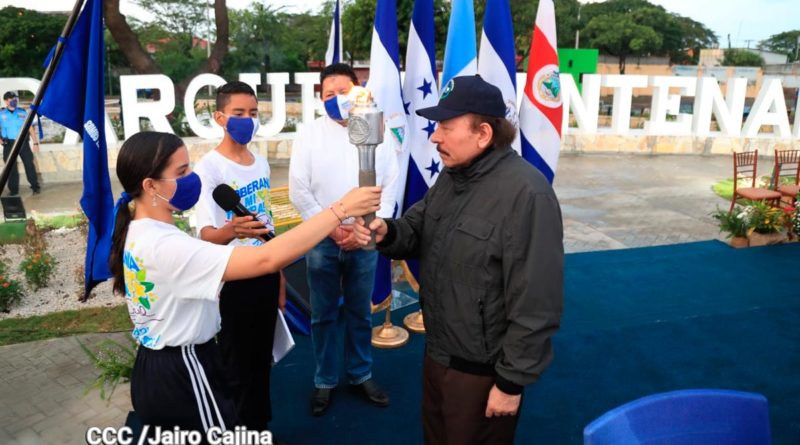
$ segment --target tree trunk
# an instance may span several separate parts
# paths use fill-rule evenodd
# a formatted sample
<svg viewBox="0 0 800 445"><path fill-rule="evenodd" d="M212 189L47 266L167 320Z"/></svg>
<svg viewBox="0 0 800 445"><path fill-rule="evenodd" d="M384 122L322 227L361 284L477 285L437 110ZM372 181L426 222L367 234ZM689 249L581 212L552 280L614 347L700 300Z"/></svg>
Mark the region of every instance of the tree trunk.
<svg viewBox="0 0 800 445"><path fill-rule="evenodd" d="M620 55L619 58L619 66L620 74L623 75L625 74L626 62L626 56L624 55Z"/></svg>
<svg viewBox="0 0 800 445"><path fill-rule="evenodd" d="M229 43L229 21L226 3L226 0L215 0L214 4L216 33L216 41L209 57L205 63L193 73L178 83L175 88L176 94L176 101L182 103L187 88L192 79L198 75L204 73L208 73L219 74L223 60L228 53Z"/></svg>
<svg viewBox="0 0 800 445"><path fill-rule="evenodd" d="M139 41L137 36L129 26L124 15L119 12L119 0L105 0L105 16L106 24L112 36L119 46L135 73L142 74L162 74L161 69L144 49ZM202 73L210 73L219 74L222 61L227 53L229 44L229 23L226 0L215 0L214 5L217 40L209 58L199 69L175 85L175 92L176 104L182 104L184 99L186 89L193 78Z"/></svg>
<svg viewBox="0 0 800 445"><path fill-rule="evenodd" d="M105 0L104 8L104 12L106 24L112 36L130 64L134 72L141 74L158 74L162 72L150 56L143 48L140 43L137 36L132 30L128 24L124 15L120 14L119 4L119 0Z"/></svg>

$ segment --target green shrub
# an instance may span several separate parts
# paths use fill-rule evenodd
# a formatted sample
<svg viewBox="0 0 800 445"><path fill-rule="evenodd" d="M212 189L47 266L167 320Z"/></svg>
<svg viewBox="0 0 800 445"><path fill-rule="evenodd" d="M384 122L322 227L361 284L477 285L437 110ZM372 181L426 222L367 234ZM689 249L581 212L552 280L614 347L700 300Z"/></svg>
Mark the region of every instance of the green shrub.
<svg viewBox="0 0 800 445"><path fill-rule="evenodd" d="M34 251L27 255L20 264L20 270L24 273L27 283L35 290L46 286L55 268L55 260L49 253L40 251Z"/></svg>
<svg viewBox="0 0 800 445"><path fill-rule="evenodd" d="M731 213L718 207L714 213L711 216L719 222L719 229L721 233L724 232L727 238L738 237L745 237L747 236L749 221L745 216L744 209L738 206L737 205Z"/></svg>
<svg viewBox="0 0 800 445"><path fill-rule="evenodd" d="M20 301L23 295L22 288L19 282L10 278L7 274L6 265L0 261L0 311L4 312L8 312L13 305Z"/></svg>
<svg viewBox="0 0 800 445"><path fill-rule="evenodd" d="M104 340L97 345L97 352L93 351L76 339L82 349L87 355L93 364L99 372L97 378L86 388L85 393L87 393L92 389L98 389L100 392L100 398L104 400L109 400L118 385L130 381L135 360L136 354L136 343L131 340L131 346L122 345L112 340Z"/></svg>
<svg viewBox="0 0 800 445"><path fill-rule="evenodd" d="M740 217L747 221L748 231L748 235L754 232L762 234L776 233L781 231L785 224L785 218L783 210L778 208L772 207L764 201L749 201L740 215Z"/></svg>

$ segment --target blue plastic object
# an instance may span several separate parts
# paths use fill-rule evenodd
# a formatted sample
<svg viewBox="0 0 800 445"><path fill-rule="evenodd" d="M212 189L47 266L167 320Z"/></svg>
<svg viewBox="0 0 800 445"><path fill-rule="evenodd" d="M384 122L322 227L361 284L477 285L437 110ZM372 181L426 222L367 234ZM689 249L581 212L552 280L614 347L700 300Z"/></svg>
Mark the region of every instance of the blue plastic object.
<svg viewBox="0 0 800 445"><path fill-rule="evenodd" d="M609 411L584 428L584 445L772 445L767 399L759 394L729 390L695 389L655 394L625 404Z"/></svg>

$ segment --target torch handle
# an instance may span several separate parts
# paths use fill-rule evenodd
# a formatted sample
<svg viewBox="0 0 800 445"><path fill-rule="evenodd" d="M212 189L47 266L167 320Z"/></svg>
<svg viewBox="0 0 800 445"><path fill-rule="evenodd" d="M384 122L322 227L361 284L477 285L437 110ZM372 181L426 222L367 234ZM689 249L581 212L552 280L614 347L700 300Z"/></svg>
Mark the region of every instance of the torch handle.
<svg viewBox="0 0 800 445"><path fill-rule="evenodd" d="M376 186L376 173L374 169L372 170L359 170L359 186L364 187ZM367 245L362 248L365 250L374 250L376 242L376 235L373 231L371 239ZM366 227L375 219L376 215L374 212L363 216Z"/></svg>

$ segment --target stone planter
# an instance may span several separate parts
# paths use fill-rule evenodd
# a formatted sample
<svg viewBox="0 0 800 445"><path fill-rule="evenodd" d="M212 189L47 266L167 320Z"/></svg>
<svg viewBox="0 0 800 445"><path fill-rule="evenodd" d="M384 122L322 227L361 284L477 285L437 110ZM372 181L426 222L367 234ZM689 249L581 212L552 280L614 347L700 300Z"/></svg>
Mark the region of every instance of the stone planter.
<svg viewBox="0 0 800 445"><path fill-rule="evenodd" d="M746 237L738 237L738 236L730 239L729 244L731 247L736 248L744 248L749 246L749 239Z"/></svg>
<svg viewBox="0 0 800 445"><path fill-rule="evenodd" d="M755 232L748 236L749 242L749 246L753 247L771 245L778 244L782 243L786 238L785 234L779 232L777 233L762 234Z"/></svg>

